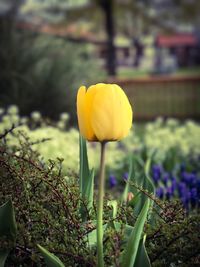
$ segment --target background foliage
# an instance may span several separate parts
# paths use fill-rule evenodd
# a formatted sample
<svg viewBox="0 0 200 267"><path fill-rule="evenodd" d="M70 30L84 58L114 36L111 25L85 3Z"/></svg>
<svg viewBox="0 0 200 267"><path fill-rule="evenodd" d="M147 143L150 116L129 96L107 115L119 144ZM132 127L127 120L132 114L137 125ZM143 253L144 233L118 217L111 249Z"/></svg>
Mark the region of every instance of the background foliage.
<svg viewBox="0 0 200 267"><path fill-rule="evenodd" d="M0 44L0 59L1 63L0 84L1 89L0 94L0 105L4 107L10 104L14 104L18 105L22 114L29 114L34 110L39 110L44 115L56 119L60 113L66 111L70 113L73 123L75 120L75 99L77 90L80 84L88 85L97 79L98 65L91 59L92 51L90 46L79 44L73 44L59 38L24 32L16 29L13 21L0 19L0 33L1 37Z"/></svg>

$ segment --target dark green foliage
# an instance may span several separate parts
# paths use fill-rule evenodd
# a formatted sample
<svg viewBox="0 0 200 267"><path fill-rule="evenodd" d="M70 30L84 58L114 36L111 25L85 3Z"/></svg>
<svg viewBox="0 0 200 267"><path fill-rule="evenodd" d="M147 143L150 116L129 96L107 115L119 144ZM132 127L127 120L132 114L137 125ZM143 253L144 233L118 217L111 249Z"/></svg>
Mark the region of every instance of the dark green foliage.
<svg viewBox="0 0 200 267"><path fill-rule="evenodd" d="M45 260L45 262L47 266L48 267L64 267L63 263L60 261L58 257L57 257L53 254L49 252L44 248L39 245L38 246L38 247Z"/></svg>
<svg viewBox="0 0 200 267"><path fill-rule="evenodd" d="M4 267L5 262L8 255L11 249L13 249L15 247L16 235L16 224L14 210L11 199L10 201L9 199L6 203L0 206L0 267Z"/></svg>
<svg viewBox="0 0 200 267"><path fill-rule="evenodd" d="M16 153L7 150L5 146L1 145L0 172L0 204L2 204L11 196L14 204L18 229L17 234L16 246L9 256L6 266L30 266L35 262L41 262L41 258L38 254L37 244L40 244L52 252L59 256L66 266L93 266L94 259L86 245L86 241L84 234L87 228L82 226L79 212L79 205L80 201L78 187L77 178L69 177L64 177L60 168L60 161L56 162L50 162L49 166L45 166L37 159L37 155L30 148L24 146L23 150Z"/></svg>
<svg viewBox="0 0 200 267"><path fill-rule="evenodd" d="M157 221L156 226L152 227L147 226L147 239L146 244L148 253L153 267L161 267L176 266L183 267L200 266L200 216L198 211L194 211L188 215L186 215L180 203L176 201L172 202L160 203L162 208L157 217Z"/></svg>
<svg viewBox="0 0 200 267"><path fill-rule="evenodd" d="M95 231L96 223L96 205L91 213L87 209L87 204L80 198L78 177L73 173L69 173L67 177L62 173L62 160L53 161L49 161L49 164L44 164L37 153L33 151L28 142L21 142L21 147L15 148L6 146L6 135L3 134L0 143L0 206L12 197L13 207L14 205L17 227L16 247L10 246L12 249L6 262L6 267L13 267L20 266L24 267L35 266L45 266L44 260L37 247L38 243L55 255L63 262L65 266L96 266L96 248L94 239L93 246L89 246L88 238L87 234L91 233ZM152 209L151 218L154 218L154 225L149 221L145 225L145 232L147 233L146 248L153 267L174 266L184 267L199 266L199 257L200 237L199 233L200 223L200 215L195 210L189 215L186 214L178 202L164 202L157 199L147 192L138 187L137 189L151 199L154 203ZM119 260L134 225L137 219L133 211L136 204L133 200L129 203L122 204L118 203L117 211L114 211L113 205L107 206L107 201L112 199L112 196L106 194L105 199L104 212L105 232L104 236L105 260L105 266L119 266ZM83 223L79 212L81 202L85 207L88 221ZM7 248L8 243L1 243L0 250Z"/></svg>
<svg viewBox="0 0 200 267"><path fill-rule="evenodd" d="M93 205L94 187L94 169L90 170L89 167L87 152L86 140L80 135L79 138L79 151L80 165L79 170L79 187L81 198L85 199L87 201L87 205L81 205L80 209L81 217L84 222L87 218L87 209L90 211Z"/></svg>
<svg viewBox="0 0 200 267"><path fill-rule="evenodd" d="M22 147L8 147L6 144L6 133L4 133L0 142L0 204L5 203L11 196L15 209L15 213L17 225L17 234L16 245L9 255L5 266L8 267L22 266L26 267L31 266L45 266L43 259L36 245L39 244L47 249L59 258L67 266L95 266L96 262L96 248L88 246L88 239L87 234L94 230L97 224L93 222L96 218L96 205L93 212L89 212L86 201L80 198L78 177L73 172L66 177L62 172L62 160L50 161L48 165L44 164L37 153L33 151L30 145L30 141L24 136L24 142L20 142ZM107 228L105 235L105 256L106 266L112 265L119 257L121 242L123 234L123 227L117 232L111 228ZM118 211L117 220L124 223L126 222L126 214L131 217L132 210L128 208L123 207ZM79 213L81 205L85 206L88 221L85 223L82 222L81 214ZM105 201L105 222L111 222L111 208L107 206ZM4 244L1 244L1 249L5 248ZM11 129L8 133L13 134Z"/></svg>

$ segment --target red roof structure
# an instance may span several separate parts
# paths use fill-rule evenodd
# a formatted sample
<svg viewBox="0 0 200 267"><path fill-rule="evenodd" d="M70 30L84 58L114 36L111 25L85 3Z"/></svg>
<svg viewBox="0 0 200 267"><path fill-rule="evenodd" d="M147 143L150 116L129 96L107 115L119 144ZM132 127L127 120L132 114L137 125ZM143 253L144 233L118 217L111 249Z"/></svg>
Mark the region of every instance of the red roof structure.
<svg viewBox="0 0 200 267"><path fill-rule="evenodd" d="M160 47L164 47L168 48L169 47L186 46L196 46L198 42L197 37L195 35L191 34L178 34L169 36L165 35L159 35L157 38L157 45Z"/></svg>

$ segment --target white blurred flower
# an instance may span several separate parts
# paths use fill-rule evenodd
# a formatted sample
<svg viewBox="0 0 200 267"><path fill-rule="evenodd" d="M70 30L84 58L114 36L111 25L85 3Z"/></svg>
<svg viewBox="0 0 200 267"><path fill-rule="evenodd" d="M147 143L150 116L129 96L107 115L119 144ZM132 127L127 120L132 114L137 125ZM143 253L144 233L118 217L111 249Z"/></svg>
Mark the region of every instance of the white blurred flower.
<svg viewBox="0 0 200 267"><path fill-rule="evenodd" d="M41 119L41 113L38 111L33 111L31 114L31 118L36 122L40 121Z"/></svg>
<svg viewBox="0 0 200 267"><path fill-rule="evenodd" d="M68 121L69 119L69 114L67 113L61 113L60 116L60 120L63 121Z"/></svg>
<svg viewBox="0 0 200 267"><path fill-rule="evenodd" d="M1 116L4 112L4 109L2 108L0 108L0 114Z"/></svg>
<svg viewBox="0 0 200 267"><path fill-rule="evenodd" d="M18 114L19 110L17 106L15 105L10 105L7 110L7 113L11 115Z"/></svg>

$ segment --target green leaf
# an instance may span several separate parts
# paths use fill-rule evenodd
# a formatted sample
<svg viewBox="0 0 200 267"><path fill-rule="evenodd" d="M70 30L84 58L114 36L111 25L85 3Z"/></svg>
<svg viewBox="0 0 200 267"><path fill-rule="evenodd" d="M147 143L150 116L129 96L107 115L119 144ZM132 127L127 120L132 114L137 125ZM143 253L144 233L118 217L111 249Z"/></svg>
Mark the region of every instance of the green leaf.
<svg viewBox="0 0 200 267"><path fill-rule="evenodd" d="M0 267L4 267L5 262L9 253L9 250L0 250Z"/></svg>
<svg viewBox="0 0 200 267"><path fill-rule="evenodd" d="M87 235L89 246L91 246L91 247L96 245L97 241L97 230L95 229L93 230L87 234ZM105 231L107 227L107 224L104 224L103 227L103 231ZM96 221L93 221L94 225L96 225Z"/></svg>
<svg viewBox="0 0 200 267"><path fill-rule="evenodd" d="M80 155L80 173L79 178L80 176L79 184L81 195L83 194L84 190L85 187L88 182L90 173L89 168L87 152L86 142L84 138L80 135L79 139L80 145L79 151Z"/></svg>
<svg viewBox="0 0 200 267"><path fill-rule="evenodd" d="M14 241L15 241L16 237L16 230L17 230L15 218L14 210L11 199L10 201L9 199L6 203L1 206L0 207L0 238L3 236L8 238L9 240Z"/></svg>
<svg viewBox="0 0 200 267"><path fill-rule="evenodd" d="M93 200L94 188L94 175L95 173L93 168L90 172L88 182L87 181L85 188L84 186L83 198L84 196L87 200L87 205L88 209L92 208L93 204Z"/></svg>
<svg viewBox="0 0 200 267"><path fill-rule="evenodd" d="M132 206L130 207L134 208L140 200L141 196L141 194L139 191L132 199L132 200L128 202L128 206Z"/></svg>
<svg viewBox="0 0 200 267"><path fill-rule="evenodd" d="M142 186L143 182L143 181L141 178L141 170L144 166L144 163L141 157L134 154L131 154L129 157L129 170L128 177L125 188L123 194L122 199L123 203L127 201L127 197L129 192L132 192L134 196L139 192L135 187L131 186L131 181L139 186Z"/></svg>
<svg viewBox="0 0 200 267"><path fill-rule="evenodd" d="M114 218L115 219L117 215L117 201L115 200L110 200L112 201L108 201L107 205L112 207L112 222L110 223L111 227L114 227L112 228L116 229L115 224Z"/></svg>
<svg viewBox="0 0 200 267"><path fill-rule="evenodd" d="M115 200L112 200L108 201L107 205L112 207L112 218L114 219L116 217L117 213L117 201Z"/></svg>
<svg viewBox="0 0 200 267"><path fill-rule="evenodd" d="M147 194L151 195L154 195L155 191L155 188L150 178L149 173L150 168L151 164L151 158L148 158L144 166L143 167L143 171L138 175L136 175L136 178L134 182L135 183L140 186L143 190L147 192L148 193L146 194L138 189L136 189L138 194L140 195L140 197L137 202L134 209L134 215L137 216L139 215L143 207L146 200L147 199L149 198ZM152 206L153 202L151 199L151 202L150 206L151 204Z"/></svg>
<svg viewBox="0 0 200 267"><path fill-rule="evenodd" d="M126 183L126 184L122 197L122 202L127 202L127 198L129 190L130 190L130 186L129 183L131 179L131 177L134 177L133 164L133 157L131 156L129 156L129 170L128 177Z"/></svg>
<svg viewBox="0 0 200 267"><path fill-rule="evenodd" d="M39 245L36 246L39 248L39 249L41 253L45 260L45 262L47 266L48 267L65 267L64 265L58 257L51 253L47 250L41 246Z"/></svg>
<svg viewBox="0 0 200 267"><path fill-rule="evenodd" d="M137 254L135 262L134 267L151 267L150 259L149 259L145 246L146 235L145 234L142 240L141 238L139 245Z"/></svg>
<svg viewBox="0 0 200 267"><path fill-rule="evenodd" d="M14 210L11 199L10 201L9 199L6 203L1 206L0 207L0 239L2 238L6 239L5 238L11 241L15 242L16 238L16 230L17 230L15 218ZM0 250L0 267L4 267L5 262L8 255L9 255L10 249L6 249L2 248Z"/></svg>
<svg viewBox="0 0 200 267"><path fill-rule="evenodd" d="M150 174L151 159L152 158L148 158L145 165L145 176L147 181L146 185L146 189L147 189L149 193L154 194L155 192L155 187L150 177L149 172Z"/></svg>
<svg viewBox="0 0 200 267"><path fill-rule="evenodd" d="M86 214L86 210L84 209L90 210L93 206L94 183L94 170L93 168L90 172L89 168L87 152L87 148L85 139L81 136L80 137L80 183L79 181L80 185L79 184L81 196L86 202L86 207L82 204L80 209L81 217L82 215L82 220L85 221L87 217Z"/></svg>
<svg viewBox="0 0 200 267"><path fill-rule="evenodd" d="M127 267L133 267L136 259L136 257L138 250L139 245L143 230L144 224L146 220L149 208L150 202L150 201L151 200L147 199L138 218L137 219L133 230L128 241L127 245L123 254L122 261L122 265L120 266Z"/></svg>
<svg viewBox="0 0 200 267"><path fill-rule="evenodd" d="M149 172L150 174L151 158L149 158L146 163L145 165L145 169L146 183L146 189L150 194L154 196L155 194L155 187L150 177ZM154 213L150 212L149 215L149 221L152 226L156 224L156 222L157 218L154 216L151 215ZM154 201L152 199L150 202L150 207L152 207L154 205Z"/></svg>
<svg viewBox="0 0 200 267"><path fill-rule="evenodd" d="M129 238L133 229L133 226L131 226L127 224L126 223L123 235L123 240L121 241L126 242L127 242L127 241ZM116 222L115 223L115 229L116 231L120 231L124 226L122 223Z"/></svg>

